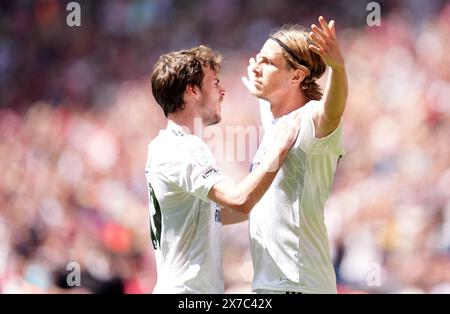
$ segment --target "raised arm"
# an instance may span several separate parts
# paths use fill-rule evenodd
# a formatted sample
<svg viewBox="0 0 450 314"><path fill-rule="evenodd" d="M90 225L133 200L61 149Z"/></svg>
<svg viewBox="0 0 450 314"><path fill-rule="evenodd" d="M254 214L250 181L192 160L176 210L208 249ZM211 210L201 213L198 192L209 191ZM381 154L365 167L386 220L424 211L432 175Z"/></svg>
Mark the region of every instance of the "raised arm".
<svg viewBox="0 0 450 314"><path fill-rule="evenodd" d="M275 140L271 150L267 152L261 164L241 181L237 184L230 180L221 181L213 186L209 192L208 198L218 204L224 207L239 211L245 214L250 212L253 207L261 198L267 190L284 162L285 158L297 137L300 123L300 115L295 115L291 117L287 117L278 123Z"/></svg>
<svg viewBox="0 0 450 314"><path fill-rule="evenodd" d="M314 44L309 46L310 49L321 56L329 68L329 75L323 98L320 102L321 106L318 109L314 117L314 122L316 130L316 137L321 138L326 136L335 130L339 124L344 111L348 92L348 86L344 60L339 48L336 35L334 19L327 23L323 17L319 17L320 28L314 24L311 27L312 31L309 35Z"/></svg>

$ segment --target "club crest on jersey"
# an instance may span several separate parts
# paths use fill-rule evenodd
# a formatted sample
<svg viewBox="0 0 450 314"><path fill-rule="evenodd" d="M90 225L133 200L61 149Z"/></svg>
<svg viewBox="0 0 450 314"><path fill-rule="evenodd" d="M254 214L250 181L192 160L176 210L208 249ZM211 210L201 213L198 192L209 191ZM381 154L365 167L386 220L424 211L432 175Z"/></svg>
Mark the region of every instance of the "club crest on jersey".
<svg viewBox="0 0 450 314"><path fill-rule="evenodd" d="M211 157L208 151L204 149L202 149L192 152L192 155L196 163L201 166L206 166L211 164Z"/></svg>

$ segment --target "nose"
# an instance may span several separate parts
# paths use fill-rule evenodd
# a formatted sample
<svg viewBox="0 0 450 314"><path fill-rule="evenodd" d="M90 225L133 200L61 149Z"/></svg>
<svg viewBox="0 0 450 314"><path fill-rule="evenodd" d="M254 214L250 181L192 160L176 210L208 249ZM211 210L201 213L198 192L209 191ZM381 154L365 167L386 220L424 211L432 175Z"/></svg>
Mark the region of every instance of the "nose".
<svg viewBox="0 0 450 314"><path fill-rule="evenodd" d="M256 75L259 75L261 72L261 68L260 70L259 63L258 62L254 63L254 64L250 66L250 70Z"/></svg>
<svg viewBox="0 0 450 314"><path fill-rule="evenodd" d="M220 95L223 97L225 94L225 90L221 85L220 87Z"/></svg>

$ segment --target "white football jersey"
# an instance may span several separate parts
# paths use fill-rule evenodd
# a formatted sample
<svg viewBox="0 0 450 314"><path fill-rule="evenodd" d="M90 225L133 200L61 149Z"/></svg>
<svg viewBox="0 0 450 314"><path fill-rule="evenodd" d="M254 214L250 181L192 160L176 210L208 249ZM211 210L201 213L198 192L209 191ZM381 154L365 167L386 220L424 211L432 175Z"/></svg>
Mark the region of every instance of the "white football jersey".
<svg viewBox="0 0 450 314"><path fill-rule="evenodd" d="M220 207L206 197L213 185L227 178L216 165L212 153L206 144L198 137L188 134L179 126L169 120L167 128L161 131L148 146L148 156L145 173L149 188L150 222L152 243L155 249L157 268L157 282L153 293L224 293L222 262L222 229Z"/></svg>
<svg viewBox="0 0 450 314"><path fill-rule="evenodd" d="M298 138L269 189L251 212L250 217L250 229L251 251L254 270L253 290L293 291L307 293L336 293L336 279L331 259L326 226L324 222L324 207L332 188L334 174L339 158L345 154L342 144L342 124L325 138L315 139L313 112L317 101L311 101L298 110L302 113ZM274 126L278 120L274 120L271 126L266 128L266 132L252 164L252 170L260 163L266 151L270 149L273 138Z"/></svg>
<svg viewBox="0 0 450 314"><path fill-rule="evenodd" d="M267 130L272 124L273 119L274 121L273 115L271 111L270 104L271 103L267 101L262 99L259 99L260 119L264 130Z"/></svg>

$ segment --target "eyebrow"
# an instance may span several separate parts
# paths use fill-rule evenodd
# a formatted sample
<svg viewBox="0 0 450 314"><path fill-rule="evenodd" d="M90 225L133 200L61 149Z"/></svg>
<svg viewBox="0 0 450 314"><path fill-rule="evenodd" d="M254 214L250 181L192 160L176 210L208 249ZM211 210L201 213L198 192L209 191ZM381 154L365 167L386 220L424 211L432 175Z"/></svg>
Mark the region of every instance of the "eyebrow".
<svg viewBox="0 0 450 314"><path fill-rule="evenodd" d="M256 57L258 58L259 56L261 59L265 59L272 62L276 61L276 59L277 57L284 58L284 56L282 52L271 52L268 54L264 54L258 53Z"/></svg>
<svg viewBox="0 0 450 314"><path fill-rule="evenodd" d="M270 56L259 53L257 56L257 59L259 56L259 58L267 60L273 61L274 57L273 59L273 56Z"/></svg>

